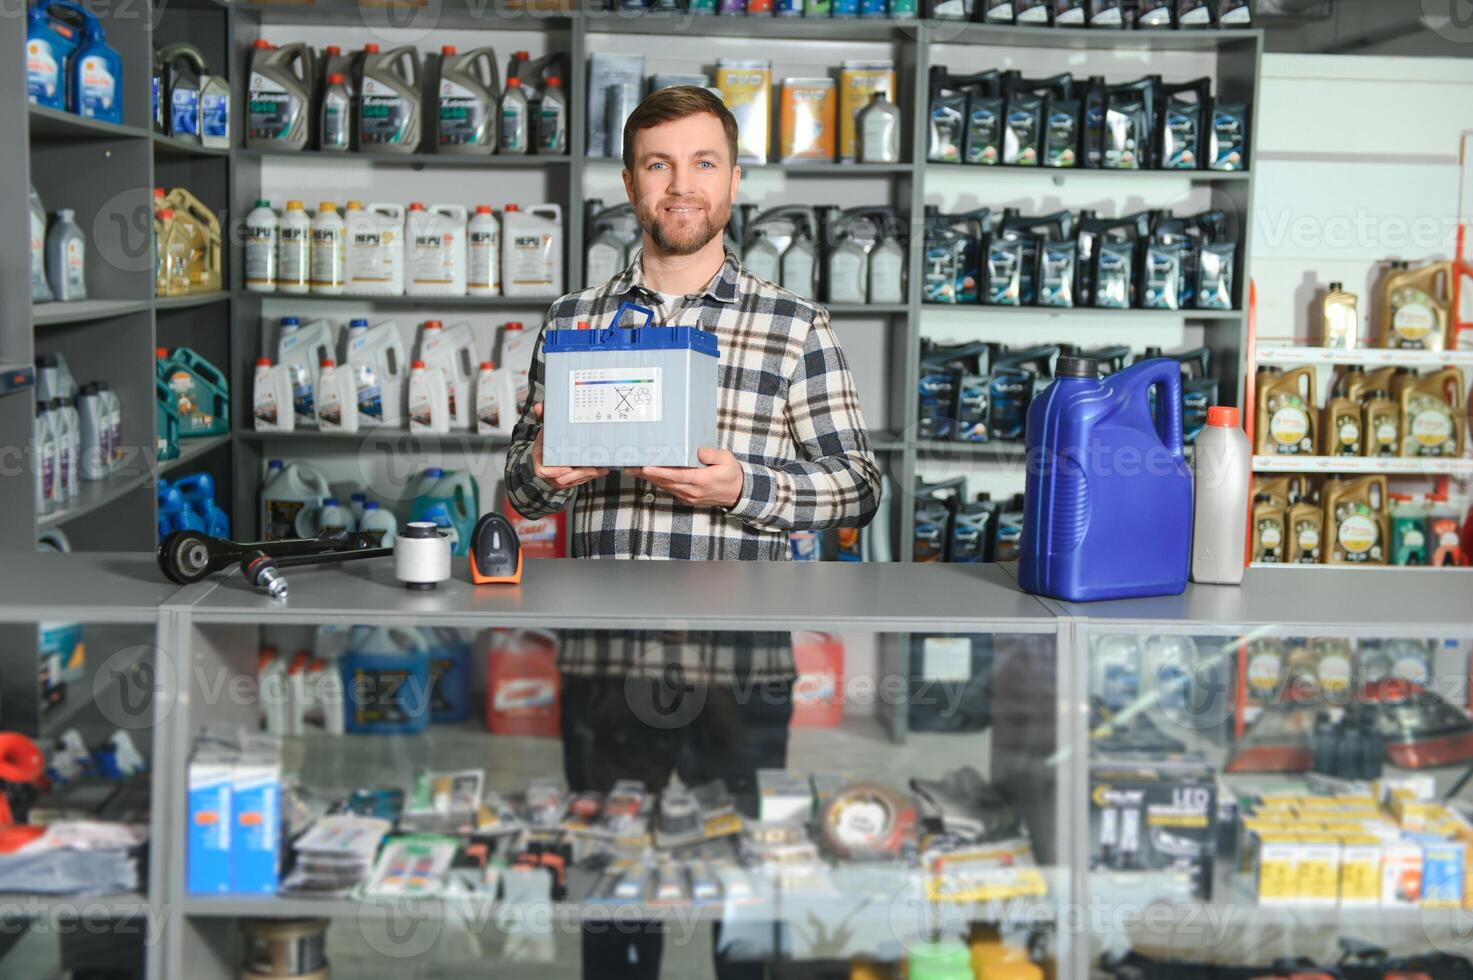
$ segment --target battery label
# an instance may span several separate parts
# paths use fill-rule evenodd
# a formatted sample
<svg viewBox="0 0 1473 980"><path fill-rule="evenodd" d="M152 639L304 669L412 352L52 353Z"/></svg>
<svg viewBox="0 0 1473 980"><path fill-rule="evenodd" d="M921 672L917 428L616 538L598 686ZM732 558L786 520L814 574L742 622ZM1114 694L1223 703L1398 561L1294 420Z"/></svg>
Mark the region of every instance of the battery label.
<svg viewBox="0 0 1473 980"><path fill-rule="evenodd" d="M571 399L569 418L570 423L623 422L661 422L661 367L636 367L570 370L569 376Z"/></svg>

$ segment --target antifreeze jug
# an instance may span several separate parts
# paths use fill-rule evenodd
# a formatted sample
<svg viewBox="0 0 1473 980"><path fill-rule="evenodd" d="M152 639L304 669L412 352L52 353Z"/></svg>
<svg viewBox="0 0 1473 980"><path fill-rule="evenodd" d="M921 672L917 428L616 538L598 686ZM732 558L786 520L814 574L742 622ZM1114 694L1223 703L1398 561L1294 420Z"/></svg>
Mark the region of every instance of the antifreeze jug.
<svg viewBox="0 0 1473 980"><path fill-rule="evenodd" d="M324 320L316 320L303 327L297 317L282 317L277 353L277 363L286 366L291 379L297 428L316 428L315 392L320 371L321 361L333 357L335 345L330 325Z"/></svg>
<svg viewBox="0 0 1473 980"><path fill-rule="evenodd" d="M357 319L350 322L346 347L346 362L353 377L357 394L357 408L360 426L370 428L382 425L402 426L404 422L404 403L407 368L403 340L396 322L392 320L369 326L367 320Z"/></svg>
<svg viewBox="0 0 1473 980"><path fill-rule="evenodd" d="M261 494L262 514L262 535L267 540L314 536L318 531L320 512L324 500L332 493L325 475L309 464L297 460L283 467L279 461L273 461L269 468L268 478Z"/></svg>
<svg viewBox="0 0 1473 980"><path fill-rule="evenodd" d="M431 370L438 369L442 371L446 381L451 429L465 430L471 428L473 412L473 387L477 372L477 358L474 338L469 323L461 322L445 327L440 320L425 321L420 340L419 359Z"/></svg>
<svg viewBox="0 0 1473 980"><path fill-rule="evenodd" d="M300 42L276 48L263 39L256 39L252 54L248 93L247 146L254 148L303 150L311 136L311 93L313 89L312 60L310 49Z"/></svg>
<svg viewBox="0 0 1473 980"><path fill-rule="evenodd" d="M429 646L420 630L397 627L358 627L353 630L348 646L341 659L342 684L347 697L344 707L345 731L354 734L416 733L424 731L430 719Z"/></svg>
<svg viewBox="0 0 1473 980"><path fill-rule="evenodd" d="M1180 365L1170 359L1147 360L1100 380L1095 361L1060 356L1055 381L1030 406L1027 439L1029 465L1026 481L1024 527L1020 547L1019 582L1026 591L1070 601L1090 601L1138 596L1180 594L1188 578L1192 524L1192 480L1183 451ZM1149 391L1159 387L1156 418L1149 408Z"/></svg>
<svg viewBox="0 0 1473 980"><path fill-rule="evenodd" d="M478 487L474 476L466 471L454 471L445 473L432 483L424 487L414 499L410 521L431 521L453 529L455 536L454 554L461 555L468 553L471 535L479 515Z"/></svg>

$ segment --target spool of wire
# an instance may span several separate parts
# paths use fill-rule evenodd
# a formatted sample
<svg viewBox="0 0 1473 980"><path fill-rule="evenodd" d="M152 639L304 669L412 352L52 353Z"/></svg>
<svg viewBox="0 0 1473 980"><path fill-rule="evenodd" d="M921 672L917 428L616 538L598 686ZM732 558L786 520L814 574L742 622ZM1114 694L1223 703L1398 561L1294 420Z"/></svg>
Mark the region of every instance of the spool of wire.
<svg viewBox="0 0 1473 980"><path fill-rule="evenodd" d="M292 978L296 980L311 980L328 977L325 950L325 939L328 922L323 919L301 919L297 920L243 920L240 925L245 947L242 977L251 980L258 978Z"/></svg>
<svg viewBox="0 0 1473 980"><path fill-rule="evenodd" d="M450 578L451 543L449 539L441 534L438 525L431 522L409 522L396 538L394 562L396 576L407 588L415 590L432 590L440 582Z"/></svg>

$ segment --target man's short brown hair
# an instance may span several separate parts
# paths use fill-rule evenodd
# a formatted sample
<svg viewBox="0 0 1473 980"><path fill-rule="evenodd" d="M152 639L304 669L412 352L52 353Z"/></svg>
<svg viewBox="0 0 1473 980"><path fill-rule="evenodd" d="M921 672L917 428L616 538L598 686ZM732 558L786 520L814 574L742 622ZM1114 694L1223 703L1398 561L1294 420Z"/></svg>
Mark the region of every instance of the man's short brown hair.
<svg viewBox="0 0 1473 980"><path fill-rule="evenodd" d="M623 131L623 163L626 170L634 169L634 136L638 131L651 128L664 123L703 113L714 115L721 123L727 139L731 164L737 164L738 126L735 118L719 97L703 87L685 85L658 89L644 98L626 120Z"/></svg>

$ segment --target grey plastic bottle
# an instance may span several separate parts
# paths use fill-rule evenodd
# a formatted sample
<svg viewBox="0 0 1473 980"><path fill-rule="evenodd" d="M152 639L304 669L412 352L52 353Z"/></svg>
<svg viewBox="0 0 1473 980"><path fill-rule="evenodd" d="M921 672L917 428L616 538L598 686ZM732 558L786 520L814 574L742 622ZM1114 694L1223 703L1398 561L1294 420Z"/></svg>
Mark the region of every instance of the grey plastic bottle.
<svg viewBox="0 0 1473 980"><path fill-rule="evenodd" d="M47 236L46 245L46 260L47 278L56 300L63 301L77 301L86 299L85 270L85 241L71 209L60 209Z"/></svg>
<svg viewBox="0 0 1473 980"><path fill-rule="evenodd" d="M440 153L469 155L494 153L498 140L499 103L496 55L492 47L481 47L461 54L448 47L442 49L441 68L437 101L437 149Z"/></svg>
<svg viewBox="0 0 1473 980"><path fill-rule="evenodd" d="M419 54L413 46L403 46L382 53L376 44L365 45L357 115L360 150L372 152L410 154L419 150L423 114Z"/></svg>
<svg viewBox="0 0 1473 980"><path fill-rule="evenodd" d="M46 263L46 240L47 218L40 198L33 185L29 188L29 226L31 298L33 302L48 302L54 298L47 280Z"/></svg>
<svg viewBox="0 0 1473 980"><path fill-rule="evenodd" d="M1240 425L1240 412L1237 408L1213 406L1207 410L1207 424L1198 435L1193 456L1194 478L1194 506L1190 572L1192 581L1200 583L1239 585L1243 579L1248 515L1248 498L1252 459L1251 447Z"/></svg>
<svg viewBox="0 0 1473 980"><path fill-rule="evenodd" d="M257 40L252 56L248 90L248 113L246 127L246 146L257 148L302 150L307 147L312 131L311 94L313 90L311 50L301 41L275 49L265 40Z"/></svg>

